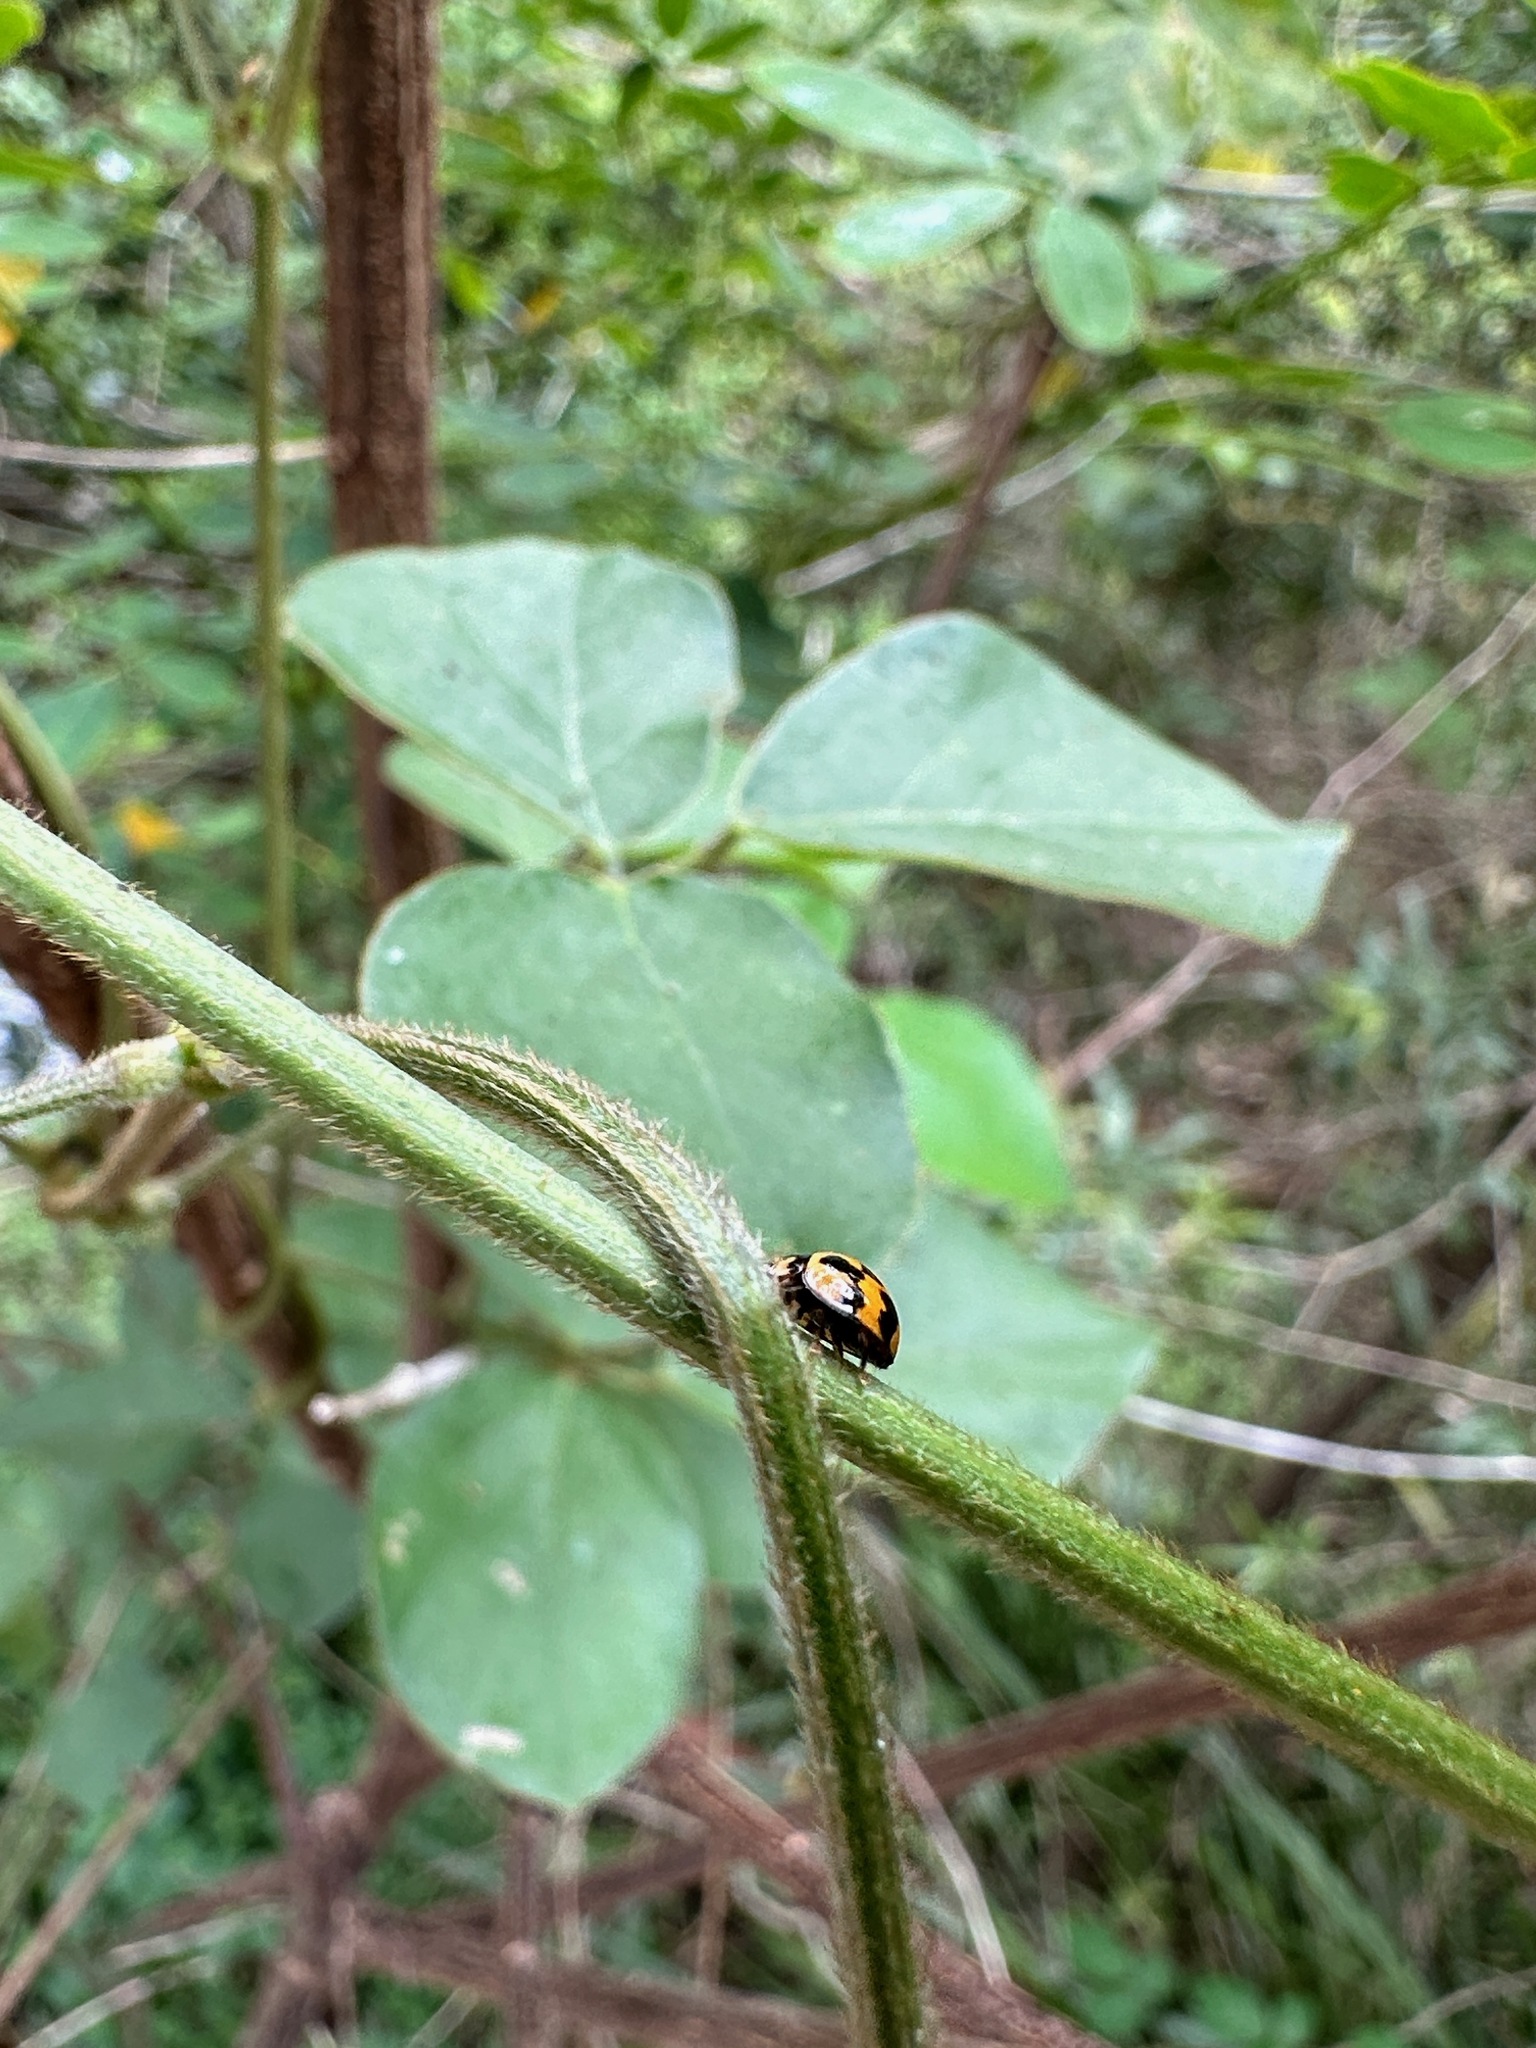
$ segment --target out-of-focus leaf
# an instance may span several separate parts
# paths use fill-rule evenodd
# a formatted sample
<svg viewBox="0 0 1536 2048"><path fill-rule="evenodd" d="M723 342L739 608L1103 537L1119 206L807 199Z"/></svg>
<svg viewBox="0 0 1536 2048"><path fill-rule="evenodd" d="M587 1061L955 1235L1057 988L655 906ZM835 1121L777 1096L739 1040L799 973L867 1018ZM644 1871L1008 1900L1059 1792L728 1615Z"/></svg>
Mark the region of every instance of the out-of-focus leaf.
<svg viewBox="0 0 1536 2048"><path fill-rule="evenodd" d="M445 820L481 847L517 864L544 865L554 860L572 843L569 829L523 799L494 776L483 775L464 760L448 761L411 741L393 741L384 753L383 774L388 785L423 809Z"/></svg>
<svg viewBox="0 0 1536 2048"><path fill-rule="evenodd" d="M934 1191L926 1195L916 1230L883 1272L903 1320L897 1371L902 1391L986 1439L1007 1448L1032 1470L1053 1481L1072 1471L1153 1361L1157 1339L1147 1327L1104 1308L1070 1283L1020 1253L1001 1232L990 1229L957 1200Z"/></svg>
<svg viewBox="0 0 1536 2048"><path fill-rule="evenodd" d="M48 1780L91 1819L127 1791L130 1775L146 1764L169 1735L175 1716L175 1691L164 1674L133 1638L143 1631L123 1630L111 1645L83 1691L50 1714L43 1732Z"/></svg>
<svg viewBox="0 0 1536 2048"><path fill-rule="evenodd" d="M69 1539L64 1504L56 1487L45 1473L20 1458L0 1457L0 1622L4 1622L29 1594L48 1581L67 1553Z"/></svg>
<svg viewBox="0 0 1536 2048"><path fill-rule="evenodd" d="M989 172L996 163L996 152L972 123L927 95L851 65L811 58L781 57L761 61L751 68L749 82L764 97L804 124L849 146L866 150L921 171Z"/></svg>
<svg viewBox="0 0 1536 2048"><path fill-rule="evenodd" d="M57 1374L36 1392L0 1406L0 1447L103 1484L153 1490L190 1453L203 1432L243 1421L248 1404L220 1342L203 1327L197 1284L184 1263L169 1254L142 1254L130 1265L117 1352L98 1366Z"/></svg>
<svg viewBox="0 0 1536 2048"><path fill-rule="evenodd" d="M1420 181L1402 167L1364 152L1342 151L1333 153L1328 160L1328 192L1335 203L1347 211L1367 216L1384 215L1417 195Z"/></svg>
<svg viewBox="0 0 1536 2048"><path fill-rule="evenodd" d="M1489 96L1470 84L1439 79L1410 65L1378 57L1334 73L1339 83L1360 97L1383 128L1394 128L1425 142L1441 159L1452 162L1480 154L1497 154L1519 138Z"/></svg>
<svg viewBox="0 0 1536 2048"><path fill-rule="evenodd" d="M334 1626L355 1603L361 1591L360 1513L296 1446L290 1434L276 1439L255 1489L238 1514L234 1528L233 1564L238 1575L249 1585L265 1610L287 1629L322 1632Z"/></svg>
<svg viewBox="0 0 1536 2048"><path fill-rule="evenodd" d="M1133 252L1125 237L1103 216L1073 204L1057 203L1045 207L1030 236L1030 250L1035 283L1056 325L1070 342L1093 353L1121 354L1139 339L1142 325L1140 292Z"/></svg>
<svg viewBox="0 0 1536 2048"><path fill-rule="evenodd" d="M1213 259L1174 250L1146 247L1138 251L1147 278L1151 297L1159 303L1193 303L1215 297L1224 287L1231 276L1225 266Z"/></svg>
<svg viewBox="0 0 1536 2048"><path fill-rule="evenodd" d="M888 991L875 1000L897 1051L921 1161L930 1171L967 1191L1038 1212L1059 1208L1072 1191L1051 1096L1040 1073L1013 1035L971 1004L908 991Z"/></svg>
<svg viewBox="0 0 1536 2048"><path fill-rule="evenodd" d="M705 1563L691 1490L676 1457L645 1421L638 1402L569 1375L533 1370L507 1355L487 1361L473 1377L412 1412L387 1432L376 1466L370 1502L371 1567L386 1666L408 1709L456 1758L514 1791L560 1806L579 1807L626 1773L680 1710L692 1665Z"/></svg>
<svg viewBox="0 0 1536 2048"><path fill-rule="evenodd" d="M706 1573L711 1581L730 1588L750 1589L762 1585L766 1566L765 1537L755 1492L750 1458L736 1422L733 1400L723 1388L680 1369L647 1376L643 1390L633 1394L647 1425L674 1453L692 1494L695 1523L704 1545Z"/></svg>
<svg viewBox="0 0 1536 2048"><path fill-rule="evenodd" d="M1187 96L1163 35L1150 19L1132 25L1117 13L1104 22L1083 21L1039 73L1040 82L1024 93L1016 125L1017 145L1058 190L1077 198L1102 197L1145 207L1165 176L1183 155L1190 136Z"/></svg>
<svg viewBox="0 0 1536 2048"><path fill-rule="evenodd" d="M21 50L37 40L43 33L44 22L41 10L29 0L0 0L0 64L9 63Z"/></svg>
<svg viewBox="0 0 1536 2048"><path fill-rule="evenodd" d="M839 218L828 242L834 260L848 268L869 272L891 271L962 250L1014 217L1024 204L1024 194L1017 187L993 181L950 180L945 182L910 186L890 197L871 199L852 207Z"/></svg>
<svg viewBox="0 0 1536 2048"><path fill-rule="evenodd" d="M1405 449L1452 474L1486 478L1523 476L1536 471L1536 408L1510 397L1472 392L1446 392L1402 400L1388 411L1385 421L1388 433Z"/></svg>
<svg viewBox="0 0 1536 2048"><path fill-rule="evenodd" d="M841 662L787 704L759 738L740 799L745 822L782 840L823 851L967 867L1089 898L1140 902L1276 944L1291 943L1314 917L1346 836L1339 827L1281 821L1224 776L1171 746L1089 693L1038 653L979 619L948 613L904 624Z"/></svg>

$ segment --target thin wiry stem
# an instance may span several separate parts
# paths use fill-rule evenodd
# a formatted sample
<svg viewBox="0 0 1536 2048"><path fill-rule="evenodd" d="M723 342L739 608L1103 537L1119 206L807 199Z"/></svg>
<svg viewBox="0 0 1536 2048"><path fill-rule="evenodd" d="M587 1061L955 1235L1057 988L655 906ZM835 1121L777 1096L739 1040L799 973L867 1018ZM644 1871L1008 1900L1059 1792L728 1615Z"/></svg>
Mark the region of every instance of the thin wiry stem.
<svg viewBox="0 0 1536 2048"><path fill-rule="evenodd" d="M280 987L291 986L295 927L294 880L295 829L293 820L286 664L281 618L283 575L283 520L278 455L281 380L283 367L282 226L283 186L280 172L251 186L255 222L251 362L256 438L254 489L256 594L256 665L261 711L260 787L264 832L264 915L265 961L268 977Z"/></svg>

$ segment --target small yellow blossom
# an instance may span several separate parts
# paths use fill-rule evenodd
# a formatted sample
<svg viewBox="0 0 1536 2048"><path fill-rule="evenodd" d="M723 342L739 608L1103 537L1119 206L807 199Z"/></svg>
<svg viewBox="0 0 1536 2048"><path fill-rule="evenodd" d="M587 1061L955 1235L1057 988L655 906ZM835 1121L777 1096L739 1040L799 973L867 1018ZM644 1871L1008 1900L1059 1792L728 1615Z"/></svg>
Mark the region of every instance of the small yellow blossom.
<svg viewBox="0 0 1536 2048"><path fill-rule="evenodd" d="M136 857L152 855L180 844L186 836L183 828L153 803L140 799L129 799L119 804L114 811L114 819L131 853Z"/></svg>

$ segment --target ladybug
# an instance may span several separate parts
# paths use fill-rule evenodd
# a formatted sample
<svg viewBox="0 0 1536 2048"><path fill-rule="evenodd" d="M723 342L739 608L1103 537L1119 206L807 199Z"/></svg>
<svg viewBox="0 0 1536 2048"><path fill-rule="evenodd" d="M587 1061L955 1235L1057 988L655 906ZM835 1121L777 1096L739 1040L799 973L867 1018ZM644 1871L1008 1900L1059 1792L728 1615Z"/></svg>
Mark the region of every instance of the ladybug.
<svg viewBox="0 0 1536 2048"><path fill-rule="evenodd" d="M900 1340L900 1323L895 1303L881 1279L861 1261L841 1253L821 1251L772 1259L769 1269L791 1318L821 1346L866 1366L887 1369L896 1358Z"/></svg>

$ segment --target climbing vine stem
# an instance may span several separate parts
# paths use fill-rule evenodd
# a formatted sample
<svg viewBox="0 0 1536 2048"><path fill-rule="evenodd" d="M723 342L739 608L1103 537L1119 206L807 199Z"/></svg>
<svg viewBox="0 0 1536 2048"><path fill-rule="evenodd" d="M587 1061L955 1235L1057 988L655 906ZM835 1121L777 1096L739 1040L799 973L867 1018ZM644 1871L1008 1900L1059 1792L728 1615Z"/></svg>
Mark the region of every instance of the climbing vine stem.
<svg viewBox="0 0 1536 2048"><path fill-rule="evenodd" d="M1026 1471L1010 1458L886 1387L869 1388L830 1363L815 1369L819 1422L833 1444L880 1484L988 1548L1001 1564L1051 1586L1160 1650L1206 1667L1253 1707L1288 1722L1373 1775L1457 1814L1481 1835L1536 1855L1536 1768L1498 1742L1253 1600ZM547 1165L312 1012L18 812L0 805L0 895L62 944L88 957L240 1063L275 1096L338 1132L411 1183L686 1356L720 1370L706 1318L624 1209Z"/></svg>

